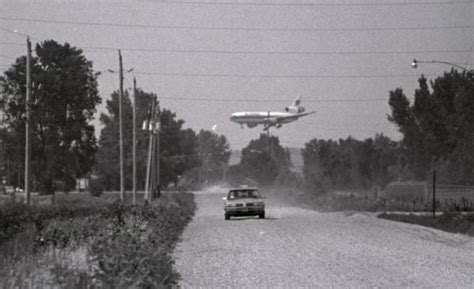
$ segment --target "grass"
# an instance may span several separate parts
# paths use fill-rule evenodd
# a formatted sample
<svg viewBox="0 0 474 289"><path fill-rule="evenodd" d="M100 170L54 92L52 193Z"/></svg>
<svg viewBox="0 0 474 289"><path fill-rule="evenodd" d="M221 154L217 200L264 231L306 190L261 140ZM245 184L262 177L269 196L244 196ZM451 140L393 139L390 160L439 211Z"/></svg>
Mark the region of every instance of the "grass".
<svg viewBox="0 0 474 289"><path fill-rule="evenodd" d="M472 204L469 200L464 199L447 202L437 201L437 210L445 212L433 219L430 213L432 209L432 204L414 200L404 200L400 199L390 200L379 199L372 197L368 194L358 192L354 193L346 193L336 192L319 195L314 194L302 193L296 190L276 188L271 189L267 189L268 196L274 199L279 200L288 205L298 206L323 212L350 211L377 212L384 212L379 215L380 218L432 227L449 232L466 234L474 237L474 214ZM407 212L402 214L395 212Z"/></svg>
<svg viewBox="0 0 474 289"><path fill-rule="evenodd" d="M193 215L195 206L192 193L164 193L160 199L147 206L141 205L134 206L117 202L117 194L104 194L101 198L92 197L87 194L56 195L55 205L33 206L28 207L17 203L7 203L0 206L0 287L5 288L43 287L80 288L126 288L133 287L154 288L176 284L179 277L173 268L171 253L182 231Z"/></svg>
<svg viewBox="0 0 474 289"><path fill-rule="evenodd" d="M304 194L300 194L293 202L296 204L302 204L303 206L323 212L350 211L382 212L391 211L404 211L408 212L413 211L429 211L431 208L429 204L422 202L413 201L409 202L397 200L388 200L371 198L366 195L349 194L345 195L341 194L328 193L320 195L313 195L306 193Z"/></svg>
<svg viewBox="0 0 474 289"><path fill-rule="evenodd" d="M474 216L472 204L467 200L463 199L450 202L437 201L437 210L445 212L435 218L429 213L432 209L432 204L421 201L414 200L392 200L376 199L354 194L329 194L317 196L313 196L306 194L299 195L298 202L313 209L324 212L349 211L384 212L378 217L391 220L430 227L449 232L466 234L470 236L474 236ZM404 214L398 214L394 212L409 212ZM420 214L414 214L411 212L423 212Z"/></svg>
<svg viewBox="0 0 474 289"><path fill-rule="evenodd" d="M462 214L458 212L456 213L450 212L446 212L439 216L434 217L430 215L420 215L408 214L410 215L394 214L384 213L378 216L379 218L419 225L430 227L449 232L466 234L470 236L474 236L474 214Z"/></svg>

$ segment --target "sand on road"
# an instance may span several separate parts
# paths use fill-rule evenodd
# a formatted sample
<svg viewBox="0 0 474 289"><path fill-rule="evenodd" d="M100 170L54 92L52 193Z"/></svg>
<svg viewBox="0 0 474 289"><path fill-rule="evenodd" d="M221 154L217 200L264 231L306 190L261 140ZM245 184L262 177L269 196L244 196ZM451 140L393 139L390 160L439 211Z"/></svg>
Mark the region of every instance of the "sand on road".
<svg viewBox="0 0 474 289"><path fill-rule="evenodd" d="M429 228L379 219L372 213L325 213L273 203L271 196L267 200L267 219L241 218L224 221L222 192L195 192L198 210L193 220L186 229L174 253L175 265L182 278L179 285L183 287L258 288L337 287L391 288L396 287L439 288L474 288L474 242L472 237L449 233Z"/></svg>

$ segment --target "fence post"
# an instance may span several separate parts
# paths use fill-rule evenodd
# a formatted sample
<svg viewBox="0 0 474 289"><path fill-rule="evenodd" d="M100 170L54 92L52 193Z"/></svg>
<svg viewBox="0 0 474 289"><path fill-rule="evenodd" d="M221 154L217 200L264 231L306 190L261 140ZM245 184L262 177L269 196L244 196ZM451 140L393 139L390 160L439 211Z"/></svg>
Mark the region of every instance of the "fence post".
<svg viewBox="0 0 474 289"><path fill-rule="evenodd" d="M433 218L435 218L436 212L436 170L434 170L433 173L433 185L432 202Z"/></svg>

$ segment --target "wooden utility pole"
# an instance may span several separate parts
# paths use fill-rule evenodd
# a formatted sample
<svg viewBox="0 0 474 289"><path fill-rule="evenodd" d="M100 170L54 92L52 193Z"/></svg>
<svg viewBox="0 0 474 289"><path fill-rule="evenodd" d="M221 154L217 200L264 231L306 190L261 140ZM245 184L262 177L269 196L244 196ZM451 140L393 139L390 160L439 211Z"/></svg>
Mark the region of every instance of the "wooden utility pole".
<svg viewBox="0 0 474 289"><path fill-rule="evenodd" d="M433 218L437 217L436 216L436 170L434 170L433 173L433 189L432 198L432 202Z"/></svg>
<svg viewBox="0 0 474 289"><path fill-rule="evenodd" d="M136 205L137 198L136 177L137 179L136 172L136 144L137 140L136 139L136 111L137 99L136 82L136 78L134 78L133 81L133 94L134 98L133 105L133 143L132 148L133 166L132 179L133 177L132 193L133 197L132 201L133 205Z"/></svg>
<svg viewBox="0 0 474 289"><path fill-rule="evenodd" d="M157 115L157 120L155 123L155 146L156 150L155 155L156 169L155 173L156 179L154 191L155 193L154 198L159 197L161 196L160 185L160 138L161 124L159 115Z"/></svg>
<svg viewBox="0 0 474 289"><path fill-rule="evenodd" d="M152 104L150 114L150 118L146 125L145 129L148 131L149 135L149 145L148 149L147 168L146 176L145 193L145 203L147 203L152 200L151 199L150 187L151 179L152 157L153 151L153 143L154 139L153 135L153 131L155 115L155 105L156 101L154 97L152 100Z"/></svg>
<svg viewBox="0 0 474 289"><path fill-rule="evenodd" d="M25 202L28 206L30 203L30 164L31 154L30 131L30 122L31 118L30 113L31 88L31 43L29 37L27 37L27 52L26 75L26 89L25 112L25 169L24 188L25 198Z"/></svg>
<svg viewBox="0 0 474 289"><path fill-rule="evenodd" d="M124 174L124 158L123 151L124 153L123 146L123 129L122 110L123 110L122 106L123 98L123 72L122 57L121 52L122 51L118 50L119 58L119 81L120 85L119 102L119 138L120 160L120 197L121 201L125 201L125 197Z"/></svg>

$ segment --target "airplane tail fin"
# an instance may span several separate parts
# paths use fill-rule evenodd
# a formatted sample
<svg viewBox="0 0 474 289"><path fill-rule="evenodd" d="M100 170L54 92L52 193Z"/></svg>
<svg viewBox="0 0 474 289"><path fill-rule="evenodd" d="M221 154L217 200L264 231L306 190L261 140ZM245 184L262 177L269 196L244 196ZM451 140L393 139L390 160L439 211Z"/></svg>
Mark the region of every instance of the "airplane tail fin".
<svg viewBox="0 0 474 289"><path fill-rule="evenodd" d="M289 112L297 114L297 113L301 113L305 111L305 108L301 106L300 107L301 100L301 96L300 96L296 98L291 105L285 108L286 111Z"/></svg>
<svg viewBox="0 0 474 289"><path fill-rule="evenodd" d="M293 102L291 105L291 106L296 107L300 106L301 100L302 97L300 96L298 96Z"/></svg>

